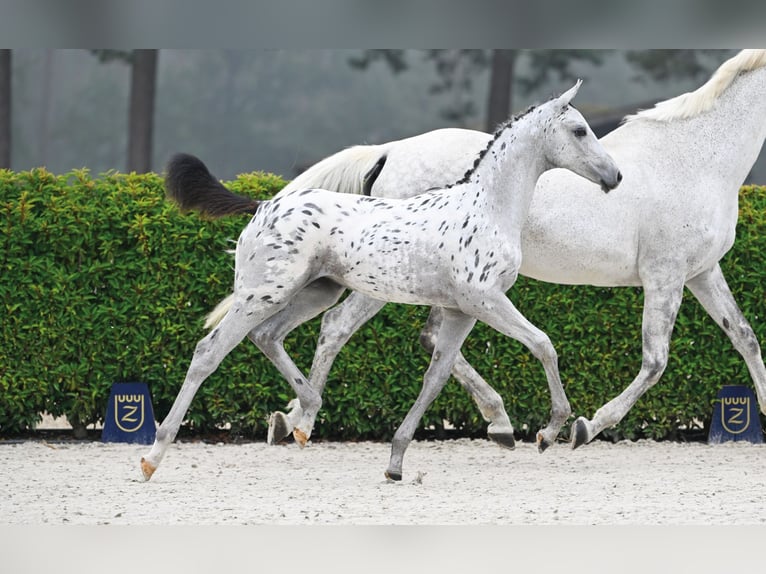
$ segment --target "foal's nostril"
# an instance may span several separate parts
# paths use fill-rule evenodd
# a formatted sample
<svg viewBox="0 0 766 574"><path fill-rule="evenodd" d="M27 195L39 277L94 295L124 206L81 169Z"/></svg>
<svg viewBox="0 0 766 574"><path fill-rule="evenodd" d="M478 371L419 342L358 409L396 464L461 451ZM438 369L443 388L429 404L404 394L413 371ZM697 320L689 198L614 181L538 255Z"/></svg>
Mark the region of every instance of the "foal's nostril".
<svg viewBox="0 0 766 574"><path fill-rule="evenodd" d="M623 177L620 171L618 171L617 176L617 182L620 183L622 181Z"/></svg>

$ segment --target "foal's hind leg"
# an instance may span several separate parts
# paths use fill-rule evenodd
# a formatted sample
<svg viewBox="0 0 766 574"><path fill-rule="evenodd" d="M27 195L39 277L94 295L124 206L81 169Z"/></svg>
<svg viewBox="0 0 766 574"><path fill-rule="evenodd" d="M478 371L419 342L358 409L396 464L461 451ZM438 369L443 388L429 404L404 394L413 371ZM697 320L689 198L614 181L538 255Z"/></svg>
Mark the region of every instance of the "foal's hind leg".
<svg viewBox="0 0 766 574"><path fill-rule="evenodd" d="M766 371L758 341L752 328L740 310L735 301L719 266L718 264L712 269L687 282L688 287L710 315L728 336L736 349L744 358L756 389L761 411L766 415Z"/></svg>
<svg viewBox="0 0 766 574"><path fill-rule="evenodd" d="M384 306L385 302L371 298L357 292L352 292L341 304L325 313L322 319L321 330L309 377L309 382L312 389L321 397L332 365L339 352L352 335ZM313 412L311 418L304 418L302 401L291 401L292 409L287 415L277 412L273 413L269 421L269 436L278 441L292 431L292 427L302 420L306 428L312 428L317 412Z"/></svg>
<svg viewBox="0 0 766 574"><path fill-rule="evenodd" d="M250 332L248 336L276 367L287 381L295 384L297 398L300 406L288 415L278 412L272 413L269 420L268 444L275 444L294 431L297 443L303 447L310 436L316 415L321 405L321 387L318 392L311 385L307 385L304 376L286 352L283 345L285 336L298 326L311 319L335 303L346 288L328 279L318 279L304 288L278 313L272 316Z"/></svg>
<svg viewBox="0 0 766 574"><path fill-rule="evenodd" d="M237 300L219 325L198 342L183 384L169 413L157 430L155 441L148 455L141 459L141 468L145 480L149 480L161 461L169 445L173 442L185 415L197 391L204 380L215 371L221 362L255 325L276 311L278 307L260 302L254 303Z"/></svg>
<svg viewBox="0 0 766 574"><path fill-rule="evenodd" d="M425 375L421 392L400 426L395 433L392 443L392 450L388 468L385 473L386 477L392 480L401 480L403 456L424 413L438 395L448 378L452 367L463 342L475 324L474 319L458 311L445 309L443 321L429 367Z"/></svg>
<svg viewBox="0 0 766 574"><path fill-rule="evenodd" d="M515 448L515 440L513 434L513 427L505 410L502 398L474 369L459 352L451 373L476 402L483 417L490 423L487 430L488 437L502 447L511 449ZM442 309L438 307L433 307L426 324L421 332L420 339L421 344L429 353L433 354L442 320Z"/></svg>

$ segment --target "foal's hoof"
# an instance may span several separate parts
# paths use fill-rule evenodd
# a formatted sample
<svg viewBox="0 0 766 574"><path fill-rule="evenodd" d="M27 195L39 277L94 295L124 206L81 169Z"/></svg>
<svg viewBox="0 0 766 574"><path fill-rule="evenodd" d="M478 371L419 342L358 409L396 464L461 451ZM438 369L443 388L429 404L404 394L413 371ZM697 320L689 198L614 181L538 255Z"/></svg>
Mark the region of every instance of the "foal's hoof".
<svg viewBox="0 0 766 574"><path fill-rule="evenodd" d="M389 480L394 481L401 481L402 479L402 475L400 471L387 470L385 473L385 477Z"/></svg>
<svg viewBox="0 0 766 574"><path fill-rule="evenodd" d="M570 438L572 449L574 449L589 442L589 432L587 426L588 420L580 416L573 424L571 429Z"/></svg>
<svg viewBox="0 0 766 574"><path fill-rule="evenodd" d="M510 433L496 433L488 432L488 438L497 444L501 447L511 450L515 450L515 440L512 432Z"/></svg>
<svg viewBox="0 0 766 574"><path fill-rule="evenodd" d="M157 467L148 462L143 456L140 463L143 476L145 481L149 481L152 476L156 470Z"/></svg>
<svg viewBox="0 0 766 574"><path fill-rule="evenodd" d="M308 440L308 435L300 429L296 428L293 431L293 436L296 442L301 448L305 447Z"/></svg>
<svg viewBox="0 0 766 574"><path fill-rule="evenodd" d="M285 414L277 411L278 412L273 412L269 418L269 423L267 437L267 444L271 445L275 445L289 436L292 430L291 426Z"/></svg>
<svg viewBox="0 0 766 574"><path fill-rule="evenodd" d="M538 432L536 438L538 449L538 453L543 453L552 443L545 438L541 432Z"/></svg>

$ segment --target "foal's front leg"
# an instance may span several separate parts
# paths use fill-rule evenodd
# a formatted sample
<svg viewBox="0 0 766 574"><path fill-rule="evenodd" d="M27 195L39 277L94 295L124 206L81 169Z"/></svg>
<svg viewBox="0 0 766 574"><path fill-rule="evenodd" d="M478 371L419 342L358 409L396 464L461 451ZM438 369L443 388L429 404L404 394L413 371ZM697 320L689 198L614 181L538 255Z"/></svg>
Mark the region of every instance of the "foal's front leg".
<svg viewBox="0 0 766 574"><path fill-rule="evenodd" d="M395 434L392 443L392 450L389 465L384 475L391 480L401 480L403 456L414 435L416 429L425 412L438 395L446 382L461 346L475 324L475 320L459 311L445 309L443 320L429 367L424 377L422 388L418 397Z"/></svg>
<svg viewBox="0 0 766 574"><path fill-rule="evenodd" d="M471 396L476 403L484 419L489 422L487 433L488 437L502 448L515 449L514 430L504 406L502 397L481 377L459 351L451 374ZM442 322L442 308L433 307L420 336L421 345L431 354L433 354Z"/></svg>
<svg viewBox="0 0 766 574"><path fill-rule="evenodd" d="M545 371L552 402L550 423L536 434L538 449L541 453L554 443L562 427L572 412L560 379L557 354L548 336L526 319L503 293L495 294L482 294L479 298L480 302L469 304L472 315L496 330L523 343L542 364Z"/></svg>

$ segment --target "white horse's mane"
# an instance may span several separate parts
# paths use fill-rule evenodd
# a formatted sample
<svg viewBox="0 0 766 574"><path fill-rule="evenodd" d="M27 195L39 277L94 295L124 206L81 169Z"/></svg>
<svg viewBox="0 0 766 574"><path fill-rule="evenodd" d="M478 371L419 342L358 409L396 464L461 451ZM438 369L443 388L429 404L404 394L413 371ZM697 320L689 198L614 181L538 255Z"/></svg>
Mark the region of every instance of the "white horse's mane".
<svg viewBox="0 0 766 574"><path fill-rule="evenodd" d="M716 70L708 81L695 91L682 94L673 98L659 102L652 108L628 116L624 119L624 123L643 118L659 121L667 121L695 116L710 109L716 100L730 85L739 74L766 66L766 50L758 50L748 49L740 52L735 56L726 61Z"/></svg>

